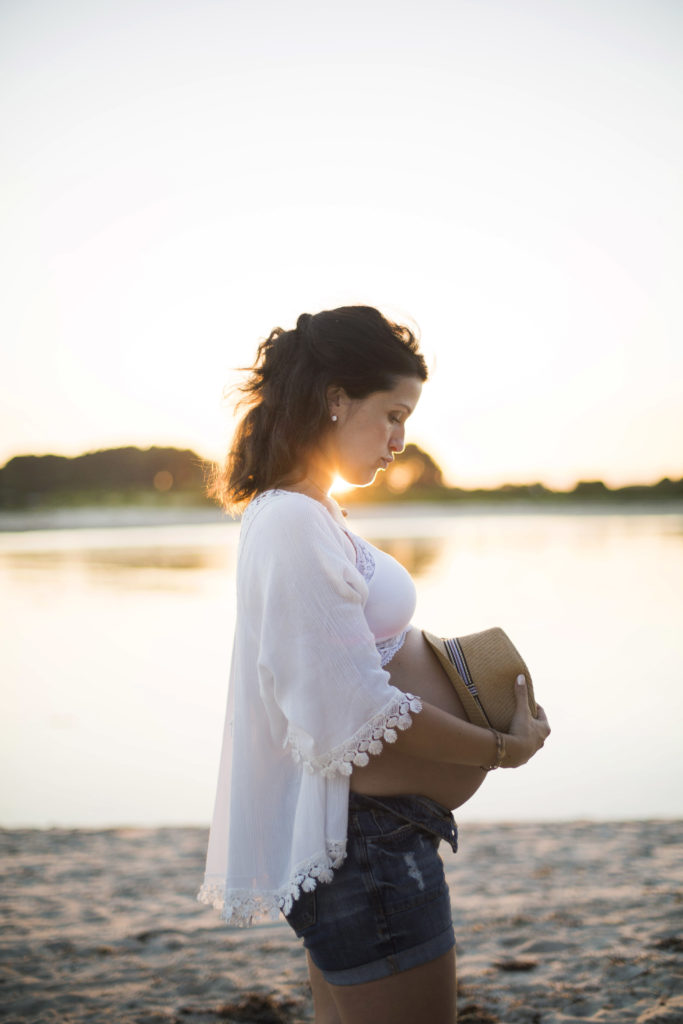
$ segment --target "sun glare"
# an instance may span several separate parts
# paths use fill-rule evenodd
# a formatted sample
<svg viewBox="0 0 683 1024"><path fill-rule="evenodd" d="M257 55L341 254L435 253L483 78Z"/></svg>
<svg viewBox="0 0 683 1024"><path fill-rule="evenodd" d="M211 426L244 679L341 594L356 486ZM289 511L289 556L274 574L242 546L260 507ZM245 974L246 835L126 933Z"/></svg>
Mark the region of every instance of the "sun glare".
<svg viewBox="0 0 683 1024"><path fill-rule="evenodd" d="M339 476L336 476L334 479L330 489L330 492L334 494L340 494L345 493L353 489L353 485L349 483Z"/></svg>

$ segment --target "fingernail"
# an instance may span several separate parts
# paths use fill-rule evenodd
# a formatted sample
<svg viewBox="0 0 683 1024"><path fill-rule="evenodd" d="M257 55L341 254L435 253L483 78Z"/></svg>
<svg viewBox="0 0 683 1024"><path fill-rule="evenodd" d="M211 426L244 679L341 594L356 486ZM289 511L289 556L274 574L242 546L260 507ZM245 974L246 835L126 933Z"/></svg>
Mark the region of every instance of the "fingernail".
<svg viewBox="0 0 683 1024"><path fill-rule="evenodd" d="M524 674L519 674L516 680L517 684L517 685L521 686L525 685L526 680Z"/></svg>

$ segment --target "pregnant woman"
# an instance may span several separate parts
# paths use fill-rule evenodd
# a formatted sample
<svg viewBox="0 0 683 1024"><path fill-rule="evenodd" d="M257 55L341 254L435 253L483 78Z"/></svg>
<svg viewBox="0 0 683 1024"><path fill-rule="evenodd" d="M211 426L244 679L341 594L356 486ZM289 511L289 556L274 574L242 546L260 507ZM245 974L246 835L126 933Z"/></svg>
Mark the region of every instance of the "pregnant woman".
<svg viewBox="0 0 683 1024"><path fill-rule="evenodd" d="M449 897L438 847L442 838L455 849L457 833L451 812L477 791L489 768L523 766L542 745L550 730L543 710L532 718L523 677L516 684L517 707L507 735L470 723L449 678L421 632L409 624L416 605L413 581L400 564L353 532L329 492L335 476L364 487L404 448L405 424L418 402L427 371L413 334L369 307L352 306L299 317L295 330L275 329L261 345L243 390L245 406L219 486L226 508L243 512L237 567L237 612L224 738L204 882L198 898L219 908L228 923L245 925L281 911L306 948L317 1024L453 1024L456 1018L454 937Z"/></svg>

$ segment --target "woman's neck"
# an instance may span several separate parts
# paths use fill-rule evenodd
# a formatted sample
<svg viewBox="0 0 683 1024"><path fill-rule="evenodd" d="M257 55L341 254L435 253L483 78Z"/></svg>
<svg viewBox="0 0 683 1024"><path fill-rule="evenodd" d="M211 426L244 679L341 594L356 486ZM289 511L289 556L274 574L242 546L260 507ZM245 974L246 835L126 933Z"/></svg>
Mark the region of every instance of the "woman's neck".
<svg viewBox="0 0 683 1024"><path fill-rule="evenodd" d="M281 486L287 489L300 491L308 494L321 501L328 499L331 486L335 475L323 464L319 465L311 461L307 465L299 467L283 480Z"/></svg>
<svg viewBox="0 0 683 1024"><path fill-rule="evenodd" d="M323 479L320 483L316 477L309 473L301 480L301 485L306 487L308 491L314 495L319 500L331 500L329 493L331 481Z"/></svg>
<svg viewBox="0 0 683 1024"><path fill-rule="evenodd" d="M327 474L315 469L311 469L302 476L296 477L290 481L284 480L280 486L284 489L304 494L323 504L332 514L336 519L346 515L345 510L341 509L335 499L330 496L329 492L333 478L331 474Z"/></svg>

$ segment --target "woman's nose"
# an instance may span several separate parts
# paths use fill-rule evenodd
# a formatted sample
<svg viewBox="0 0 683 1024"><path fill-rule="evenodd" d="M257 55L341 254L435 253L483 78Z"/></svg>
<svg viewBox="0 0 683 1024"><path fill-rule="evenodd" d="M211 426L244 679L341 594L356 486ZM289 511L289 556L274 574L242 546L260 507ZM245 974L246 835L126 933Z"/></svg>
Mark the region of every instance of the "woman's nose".
<svg viewBox="0 0 683 1024"><path fill-rule="evenodd" d="M399 455L404 449L405 445L405 434L403 428L402 430L393 432L390 442L389 447L392 452Z"/></svg>

